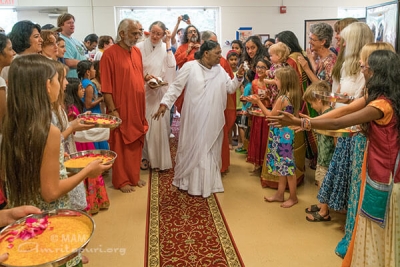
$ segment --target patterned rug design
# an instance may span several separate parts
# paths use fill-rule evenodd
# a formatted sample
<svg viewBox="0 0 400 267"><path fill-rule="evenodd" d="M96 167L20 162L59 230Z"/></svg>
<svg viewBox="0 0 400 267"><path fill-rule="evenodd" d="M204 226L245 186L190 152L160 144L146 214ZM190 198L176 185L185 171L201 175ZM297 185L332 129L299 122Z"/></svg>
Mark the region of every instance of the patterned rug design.
<svg viewBox="0 0 400 267"><path fill-rule="evenodd" d="M151 172L149 182L149 196L147 230L145 267L171 267L180 266L188 267L201 266L220 267L225 266L240 267L244 265L230 233L216 196L214 195L206 199L199 197L193 197L171 185L174 174L173 170L162 172ZM175 138L170 139L172 158L175 159L179 134L179 119L175 119L172 128Z"/></svg>

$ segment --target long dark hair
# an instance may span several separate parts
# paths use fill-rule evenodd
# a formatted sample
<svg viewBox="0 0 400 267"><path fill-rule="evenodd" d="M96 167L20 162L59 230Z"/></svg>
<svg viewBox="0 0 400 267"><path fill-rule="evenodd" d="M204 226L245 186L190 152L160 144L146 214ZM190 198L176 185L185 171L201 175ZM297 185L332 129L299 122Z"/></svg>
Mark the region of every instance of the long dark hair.
<svg viewBox="0 0 400 267"><path fill-rule="evenodd" d="M6 186L8 190L8 201L11 206L17 206L29 204L37 204L39 200L40 184L40 171L45 147L51 123L51 110L50 99L47 90L46 84L48 80L53 78L56 73L54 66L50 60L43 56L38 54L31 54L18 57L14 59L10 66L9 72L7 104L7 112L4 118L3 125L3 138L1 148L1 176L5 181Z"/></svg>
<svg viewBox="0 0 400 267"><path fill-rule="evenodd" d="M188 25L185 30L184 33L182 41L182 44L188 43L189 41L187 36L188 34L188 29L192 27L197 31L197 42L200 42L200 33L198 29L193 25Z"/></svg>
<svg viewBox="0 0 400 267"><path fill-rule="evenodd" d="M247 61L250 65L253 70L260 59L264 58L265 54L266 54L265 49L265 48L262 44L260 38L257 36L251 36L244 42L243 46L242 57L243 61ZM251 41L257 46L257 51L254 57L252 59L248 54L246 48L246 44Z"/></svg>
<svg viewBox="0 0 400 267"><path fill-rule="evenodd" d="M67 78L68 82L65 93L65 104L66 112L68 113L69 108L72 106L76 106L80 113L83 113L84 109L84 105L83 101L79 98L78 94L79 86L81 85L81 81L77 78Z"/></svg>
<svg viewBox="0 0 400 267"><path fill-rule="evenodd" d="M313 69L310 62L308 58L303 51L303 50L300 45L298 39L294 33L290 31L282 31L276 35L276 39L278 39L278 41L283 43L287 45L288 46L290 50L290 54L297 52L303 55L303 56L306 60L307 61L310 68L311 69Z"/></svg>
<svg viewBox="0 0 400 267"><path fill-rule="evenodd" d="M400 60L400 56L394 52L387 50L378 50L373 52L372 52L368 59L369 70L373 72L373 75L367 80L366 86L368 93L367 104L381 96L388 98L391 102L397 121L396 126L398 134L400 131ZM400 133L397 140L400 145ZM364 129L368 129L366 126Z"/></svg>

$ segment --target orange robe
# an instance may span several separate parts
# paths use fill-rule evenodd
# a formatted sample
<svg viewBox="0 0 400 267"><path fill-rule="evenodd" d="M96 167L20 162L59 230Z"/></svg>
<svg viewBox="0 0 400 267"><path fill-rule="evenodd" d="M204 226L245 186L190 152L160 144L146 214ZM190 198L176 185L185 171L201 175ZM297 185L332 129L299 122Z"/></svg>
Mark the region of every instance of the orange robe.
<svg viewBox="0 0 400 267"><path fill-rule="evenodd" d="M180 45L175 54L176 65L180 70L184 64L185 63L194 60L194 55L197 50L194 49L193 48L187 56L186 51L187 53L189 43L185 43L185 44ZM181 95L178 97L174 104L176 109L180 114L182 106L183 105L184 91L182 91Z"/></svg>
<svg viewBox="0 0 400 267"><path fill-rule="evenodd" d="M114 187L118 189L126 185L136 186L140 178L140 166L145 135L148 129L148 124L145 115L145 96L143 70L141 51L136 47L132 47L129 52L116 44L105 51L100 62L102 88L102 92L111 94L116 108L122 121L121 126L111 131L109 141L111 150L115 151L118 155L113 166L112 182Z"/></svg>
<svg viewBox="0 0 400 267"><path fill-rule="evenodd" d="M233 126L236 120L236 91L235 93L227 95L227 103L226 108L224 112L225 118L225 124L223 129L224 133L224 137L223 140L221 153L222 159L221 172L227 171L230 164L230 156L229 141L228 134L230 134L230 130ZM229 63L226 59L221 57L220 64L224 70L228 73L232 80L235 77Z"/></svg>

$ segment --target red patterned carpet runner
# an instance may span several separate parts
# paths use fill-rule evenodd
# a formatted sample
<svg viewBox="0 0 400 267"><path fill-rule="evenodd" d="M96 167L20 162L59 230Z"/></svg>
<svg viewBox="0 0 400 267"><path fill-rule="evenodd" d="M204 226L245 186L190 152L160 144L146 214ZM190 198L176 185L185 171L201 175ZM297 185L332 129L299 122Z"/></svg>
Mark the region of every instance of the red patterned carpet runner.
<svg viewBox="0 0 400 267"><path fill-rule="evenodd" d="M186 192L182 192L172 185L172 181L174 174L173 170L163 172L151 172L149 182L149 196L147 224L146 250L145 267L173 267L177 266L188 267L201 266L220 267L224 266L239 267L245 266L235 245L215 195L207 198L189 196ZM179 133L179 119L174 119L172 130L176 137L170 140L172 157L174 161L177 148L177 141Z"/></svg>

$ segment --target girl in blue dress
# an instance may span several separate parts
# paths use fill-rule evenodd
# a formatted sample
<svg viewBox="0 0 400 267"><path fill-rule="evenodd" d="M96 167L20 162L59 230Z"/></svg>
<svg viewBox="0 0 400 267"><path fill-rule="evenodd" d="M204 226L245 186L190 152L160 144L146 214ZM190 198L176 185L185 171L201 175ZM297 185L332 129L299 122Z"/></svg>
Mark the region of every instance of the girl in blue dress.
<svg viewBox="0 0 400 267"><path fill-rule="evenodd" d="M79 62L77 66L77 70L78 76L81 81L82 85L85 90L84 96L82 100L84 104L84 112L89 111L95 114L99 114L102 113L100 103L103 102L103 98L97 89L95 85L91 80L91 79L95 78L96 74L96 70L95 70L93 62L88 60L84 60ZM94 142L95 148L98 149L109 149L108 141L102 141L100 142Z"/></svg>
<svg viewBox="0 0 400 267"><path fill-rule="evenodd" d="M294 131L288 127L278 128L270 125L268 140L266 162L268 168L268 172L279 177L278 189L274 196L268 197L263 197L266 202L283 202L280 207L288 208L298 203L296 191L297 184L295 172L296 167L293 155ZM300 108L301 97L299 87L298 76L296 72L291 66L279 68L275 74L275 80L279 93L272 110L268 110L262 103L258 95L253 95L247 98L248 101L258 105L265 116L274 116L279 115L278 111L285 111L297 116ZM290 195L288 200L284 201L284 194L287 183L289 186Z"/></svg>

